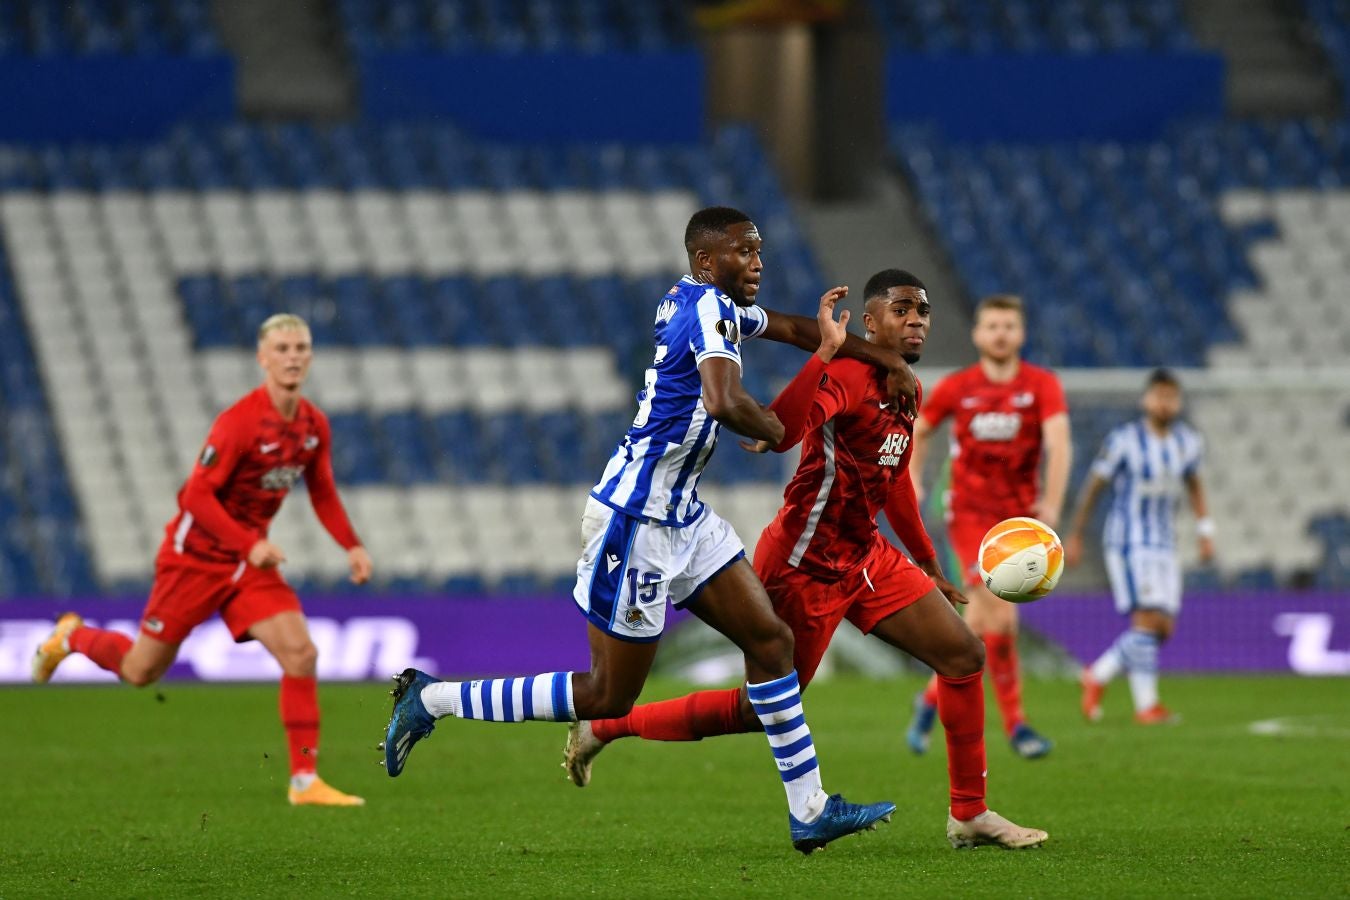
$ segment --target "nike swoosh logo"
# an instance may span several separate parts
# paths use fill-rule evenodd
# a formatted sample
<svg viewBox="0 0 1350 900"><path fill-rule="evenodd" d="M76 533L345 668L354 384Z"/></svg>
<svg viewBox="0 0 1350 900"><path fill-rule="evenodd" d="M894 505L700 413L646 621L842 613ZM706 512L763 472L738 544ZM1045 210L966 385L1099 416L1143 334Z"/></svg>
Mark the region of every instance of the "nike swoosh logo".
<svg viewBox="0 0 1350 900"><path fill-rule="evenodd" d="M260 446L261 453L266 454L272 452L280 447L280 442L276 442L272 443L265 443Z"/></svg>
<svg viewBox="0 0 1350 900"><path fill-rule="evenodd" d="M883 410L888 409L890 405L887 401L879 403L879 408Z"/></svg>
<svg viewBox="0 0 1350 900"><path fill-rule="evenodd" d="M621 559L617 556L613 554L608 554L607 559L608 571L611 572L621 563Z"/></svg>

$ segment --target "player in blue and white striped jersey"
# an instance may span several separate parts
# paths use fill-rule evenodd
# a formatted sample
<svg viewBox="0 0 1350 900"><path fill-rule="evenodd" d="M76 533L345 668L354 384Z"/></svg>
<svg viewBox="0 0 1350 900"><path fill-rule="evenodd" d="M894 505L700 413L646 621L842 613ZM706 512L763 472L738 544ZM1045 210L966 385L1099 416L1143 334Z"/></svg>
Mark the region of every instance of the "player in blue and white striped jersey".
<svg viewBox="0 0 1350 900"><path fill-rule="evenodd" d="M397 676L395 708L383 744L389 775L399 775L411 749L444 716L496 721L551 720L577 723L568 739L569 750L590 738L588 721L626 715L639 695L653 661L669 604L688 609L731 639L745 654L748 699L765 731L788 798L790 834L794 847L808 853L839 837L869 828L892 815L894 803L855 805L823 790L816 754L801 702L790 629L778 618L733 529L697 496L697 484L723 425L752 440L782 441L784 425L747 393L741 383L741 339L762 336L814 351L822 340L816 318L777 314L754 306L763 267L759 231L744 213L721 206L695 212L684 235L691 270L655 305L654 350L634 420L586 502L574 599L587 619L592 662L590 671L464 682L438 681L412 668ZM916 381L899 353L850 335L838 352L884 369L892 401L913 409Z"/></svg>
<svg viewBox="0 0 1350 900"><path fill-rule="evenodd" d="M1175 528L1184 494L1196 516L1200 557L1205 562L1213 557L1213 522L1209 519L1201 474L1204 442L1197 432L1179 419L1183 399L1179 382L1171 372L1160 368L1151 374L1141 401L1144 418L1118 426L1109 433L1092 468L1066 542L1066 562L1074 566L1082 557L1083 531L1099 495L1109 484L1113 495L1104 530L1103 551L1117 611L1130 616L1131 626L1083 673L1083 713L1092 722L1101 718L1101 698L1106 686L1123 668L1128 674L1138 723L1159 725L1176 719L1158 700L1157 671L1159 648L1172 632L1180 607L1183 581Z"/></svg>
<svg viewBox="0 0 1350 900"><path fill-rule="evenodd" d="M705 508L697 496L696 485L718 439L721 424L705 405L700 367L708 359L728 360L741 368L740 341L762 335L768 324L768 313L758 306L741 306L716 287L686 275L669 290L657 308L653 331L656 349L652 366L646 370L635 418L590 495L608 507L672 527L684 527L699 519Z"/></svg>

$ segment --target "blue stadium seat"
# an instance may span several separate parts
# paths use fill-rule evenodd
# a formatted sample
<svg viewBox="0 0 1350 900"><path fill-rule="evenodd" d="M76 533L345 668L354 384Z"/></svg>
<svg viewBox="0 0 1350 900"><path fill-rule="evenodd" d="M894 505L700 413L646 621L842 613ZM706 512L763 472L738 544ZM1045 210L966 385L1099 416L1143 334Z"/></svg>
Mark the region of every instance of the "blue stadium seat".
<svg viewBox="0 0 1350 900"><path fill-rule="evenodd" d="M894 0L872 0L870 5L874 17L891 47L929 53L1091 53L1183 50L1195 47L1178 0L1156 0L1146 3L1117 0L1050 2L1043 0L1014 0L994 5L973 0L927 0L917 3Z"/></svg>

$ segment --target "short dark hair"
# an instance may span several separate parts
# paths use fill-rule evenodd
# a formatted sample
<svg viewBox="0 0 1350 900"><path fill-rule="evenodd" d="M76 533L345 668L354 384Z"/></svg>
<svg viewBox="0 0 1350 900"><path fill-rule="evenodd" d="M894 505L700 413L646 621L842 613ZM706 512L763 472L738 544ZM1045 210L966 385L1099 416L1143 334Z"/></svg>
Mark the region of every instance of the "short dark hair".
<svg viewBox="0 0 1350 900"><path fill-rule="evenodd" d="M1154 368L1149 375L1146 384L1146 389L1158 385L1168 385L1180 389L1181 385L1179 380L1173 371L1164 367Z"/></svg>
<svg viewBox="0 0 1350 900"><path fill-rule="evenodd" d="M686 250L692 253L698 246L711 238L721 236L730 226L751 221L749 216L737 209L721 206L702 208L692 215L687 225L684 238Z"/></svg>
<svg viewBox="0 0 1350 900"><path fill-rule="evenodd" d="M880 271L870 277L864 288L864 302L869 301L884 294L892 288L908 286L927 291L924 284L918 277L905 270L892 268Z"/></svg>

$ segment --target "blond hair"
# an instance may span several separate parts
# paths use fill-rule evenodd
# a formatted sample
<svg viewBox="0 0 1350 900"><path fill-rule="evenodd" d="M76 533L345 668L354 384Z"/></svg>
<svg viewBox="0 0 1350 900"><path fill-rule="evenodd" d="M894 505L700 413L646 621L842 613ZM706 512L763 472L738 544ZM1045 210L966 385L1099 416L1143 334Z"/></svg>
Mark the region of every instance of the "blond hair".
<svg viewBox="0 0 1350 900"><path fill-rule="evenodd" d="M310 330L306 321L300 316L290 313L278 313L267 318L259 327L257 334L258 343L261 344L269 333L276 330L289 329L299 329Z"/></svg>
<svg viewBox="0 0 1350 900"><path fill-rule="evenodd" d="M975 311L975 321L978 322L982 311L993 309L1015 311L1025 324L1025 308L1021 297L1013 294L995 294L984 297L977 305Z"/></svg>

